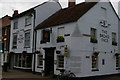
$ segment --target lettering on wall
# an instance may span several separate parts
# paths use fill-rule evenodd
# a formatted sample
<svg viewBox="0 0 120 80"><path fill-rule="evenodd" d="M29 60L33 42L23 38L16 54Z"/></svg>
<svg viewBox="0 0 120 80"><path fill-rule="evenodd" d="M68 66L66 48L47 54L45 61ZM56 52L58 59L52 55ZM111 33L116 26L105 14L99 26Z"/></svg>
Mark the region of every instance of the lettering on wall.
<svg viewBox="0 0 120 80"><path fill-rule="evenodd" d="M109 36L107 31L106 30L102 30L101 34L100 32L100 37L102 42L108 42L109 40Z"/></svg>
<svg viewBox="0 0 120 80"><path fill-rule="evenodd" d="M19 31L18 42L19 44L23 43L24 38L23 33L24 33L24 29L22 29Z"/></svg>

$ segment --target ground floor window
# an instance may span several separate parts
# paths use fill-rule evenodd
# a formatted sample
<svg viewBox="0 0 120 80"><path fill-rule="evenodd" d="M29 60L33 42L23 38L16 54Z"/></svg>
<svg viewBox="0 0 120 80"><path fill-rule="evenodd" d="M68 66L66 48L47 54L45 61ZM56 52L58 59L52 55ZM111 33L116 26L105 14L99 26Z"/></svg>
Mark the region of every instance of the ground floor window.
<svg viewBox="0 0 120 80"><path fill-rule="evenodd" d="M119 55L116 55L116 67L117 69L120 68L120 59Z"/></svg>
<svg viewBox="0 0 120 80"><path fill-rule="evenodd" d="M39 54L38 57L38 67L43 67L43 55Z"/></svg>
<svg viewBox="0 0 120 80"><path fill-rule="evenodd" d="M31 68L32 66L32 54L15 54L14 57L14 66L19 67Z"/></svg>
<svg viewBox="0 0 120 80"><path fill-rule="evenodd" d="M98 56L94 55L92 57L92 70L94 71L98 70Z"/></svg>
<svg viewBox="0 0 120 80"><path fill-rule="evenodd" d="M60 68L64 68L64 55L57 55L57 67Z"/></svg>

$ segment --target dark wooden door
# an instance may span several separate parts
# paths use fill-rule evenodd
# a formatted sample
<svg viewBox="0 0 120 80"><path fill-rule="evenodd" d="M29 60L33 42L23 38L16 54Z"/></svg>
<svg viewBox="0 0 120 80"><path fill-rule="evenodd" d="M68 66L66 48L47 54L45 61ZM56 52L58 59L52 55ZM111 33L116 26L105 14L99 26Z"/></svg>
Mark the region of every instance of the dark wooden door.
<svg viewBox="0 0 120 80"><path fill-rule="evenodd" d="M54 49L52 48L46 48L45 51L45 75L51 75L49 74L54 72Z"/></svg>

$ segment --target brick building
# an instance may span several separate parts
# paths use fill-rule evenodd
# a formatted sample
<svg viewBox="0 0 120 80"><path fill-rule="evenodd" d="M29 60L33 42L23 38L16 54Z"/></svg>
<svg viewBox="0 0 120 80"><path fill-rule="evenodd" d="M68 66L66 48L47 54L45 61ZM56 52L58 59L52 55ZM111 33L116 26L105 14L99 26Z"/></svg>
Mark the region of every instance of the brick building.
<svg viewBox="0 0 120 80"><path fill-rule="evenodd" d="M7 15L3 17L0 19L0 40L1 50L0 48L1 52L0 54L1 56L0 57L1 65L3 65L3 63L8 61L8 55L9 49L9 45L10 39L9 41L10 37L10 22L11 24L10 20L10 16Z"/></svg>

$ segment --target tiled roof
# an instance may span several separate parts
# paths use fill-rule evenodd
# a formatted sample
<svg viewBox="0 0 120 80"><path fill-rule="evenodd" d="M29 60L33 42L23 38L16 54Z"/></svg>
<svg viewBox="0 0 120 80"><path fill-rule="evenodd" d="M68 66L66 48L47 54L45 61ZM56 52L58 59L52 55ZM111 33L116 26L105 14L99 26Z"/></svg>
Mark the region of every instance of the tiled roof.
<svg viewBox="0 0 120 80"><path fill-rule="evenodd" d="M96 4L98 2L85 2L78 4L71 7L59 10L58 12L54 14L43 22L36 27L36 29L46 28L49 27L62 24L76 21L82 16Z"/></svg>

